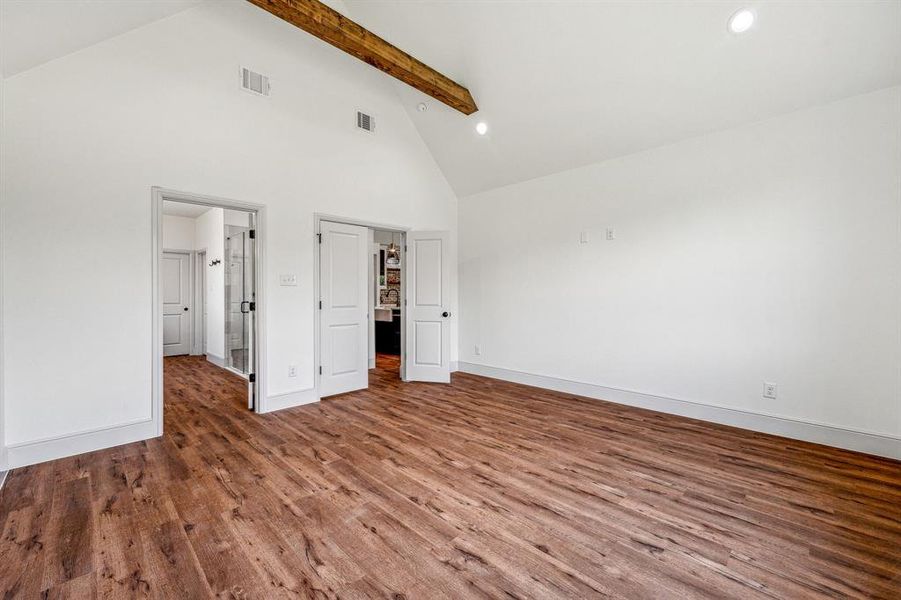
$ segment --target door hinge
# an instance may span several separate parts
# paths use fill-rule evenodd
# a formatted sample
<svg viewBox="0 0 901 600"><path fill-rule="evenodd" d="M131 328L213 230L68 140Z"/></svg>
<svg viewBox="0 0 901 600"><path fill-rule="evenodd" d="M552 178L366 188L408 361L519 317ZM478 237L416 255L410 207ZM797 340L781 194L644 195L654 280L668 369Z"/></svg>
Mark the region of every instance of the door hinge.
<svg viewBox="0 0 901 600"><path fill-rule="evenodd" d="M322 366L320 366L319 369L319 373L321 376L322 372Z"/></svg>
<svg viewBox="0 0 901 600"><path fill-rule="evenodd" d="M250 373L248 376L248 381L251 383L255 383L256 379L256 377L254 373Z"/></svg>
<svg viewBox="0 0 901 600"><path fill-rule="evenodd" d="M319 304L319 308L321 311L322 307L322 301L320 300L318 304Z"/></svg>
<svg viewBox="0 0 901 600"><path fill-rule="evenodd" d="M252 229L250 230L249 231L249 238L251 239L255 239L255 231L256 230Z"/></svg>
<svg viewBox="0 0 901 600"><path fill-rule="evenodd" d="M321 244L322 242L322 233L317 233L319 234L316 234L318 239L318 243Z"/></svg>

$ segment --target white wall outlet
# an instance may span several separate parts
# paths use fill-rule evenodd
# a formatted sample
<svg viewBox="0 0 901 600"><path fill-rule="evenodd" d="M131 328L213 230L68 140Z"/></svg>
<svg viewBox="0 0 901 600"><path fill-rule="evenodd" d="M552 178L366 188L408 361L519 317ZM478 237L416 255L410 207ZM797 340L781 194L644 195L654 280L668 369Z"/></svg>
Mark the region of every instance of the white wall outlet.
<svg viewBox="0 0 901 600"><path fill-rule="evenodd" d="M607 227L606 230L606 239L608 240L612 240L616 239L616 232L614 227Z"/></svg>
<svg viewBox="0 0 901 600"><path fill-rule="evenodd" d="M281 274L279 277L279 282L281 286L297 286L297 276L294 274Z"/></svg>
<svg viewBox="0 0 901 600"><path fill-rule="evenodd" d="M288 377L296 377L297 375L297 366L295 365L289 365L288 368Z"/></svg>
<svg viewBox="0 0 901 600"><path fill-rule="evenodd" d="M765 382L764 385L763 397L770 399L777 399L777 385L773 383L769 383Z"/></svg>
<svg viewBox="0 0 901 600"><path fill-rule="evenodd" d="M474 348L474 355L476 356L480 356L481 354L481 350L480 345L475 345Z"/></svg>
<svg viewBox="0 0 901 600"><path fill-rule="evenodd" d="M580 242L581 244L585 244L589 243L590 239L590 236L588 231L583 231L581 232L580 233Z"/></svg>

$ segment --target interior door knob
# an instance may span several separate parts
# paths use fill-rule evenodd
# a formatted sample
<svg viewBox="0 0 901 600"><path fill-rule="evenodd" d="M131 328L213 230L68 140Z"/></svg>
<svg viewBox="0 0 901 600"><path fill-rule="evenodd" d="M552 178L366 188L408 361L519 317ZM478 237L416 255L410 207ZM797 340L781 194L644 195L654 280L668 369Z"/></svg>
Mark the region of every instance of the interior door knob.
<svg viewBox="0 0 901 600"><path fill-rule="evenodd" d="M188 307L184 307L183 309L184 311L188 311L189 309Z"/></svg>
<svg viewBox="0 0 901 600"><path fill-rule="evenodd" d="M442 317L446 318L450 316L450 313L448 311L444 311L442 314Z"/></svg>

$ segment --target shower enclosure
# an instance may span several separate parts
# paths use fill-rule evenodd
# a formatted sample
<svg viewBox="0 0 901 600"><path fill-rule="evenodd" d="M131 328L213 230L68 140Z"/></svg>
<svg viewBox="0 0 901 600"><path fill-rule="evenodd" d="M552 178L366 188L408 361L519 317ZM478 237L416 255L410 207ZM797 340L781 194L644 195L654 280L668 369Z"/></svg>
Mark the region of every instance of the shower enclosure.
<svg viewBox="0 0 901 600"><path fill-rule="evenodd" d="M243 376L253 372L252 325L252 311L255 298L253 264L253 240L251 228L227 224L225 246L225 290L226 310L225 329L226 365Z"/></svg>

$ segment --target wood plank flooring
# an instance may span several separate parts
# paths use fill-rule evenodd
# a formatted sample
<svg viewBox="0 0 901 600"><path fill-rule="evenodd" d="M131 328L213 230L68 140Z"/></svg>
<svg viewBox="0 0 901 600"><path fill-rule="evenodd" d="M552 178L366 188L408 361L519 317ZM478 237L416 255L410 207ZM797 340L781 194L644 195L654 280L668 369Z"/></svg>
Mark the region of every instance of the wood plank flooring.
<svg viewBox="0 0 901 600"><path fill-rule="evenodd" d="M457 373L450 386L399 383L394 360L381 356L369 390L263 416L245 410L243 381L197 358L180 357L166 359L164 437L13 471L0 497L0 589L7 598L108 598L457 598L900 598L901 589L901 463L893 461Z"/></svg>

